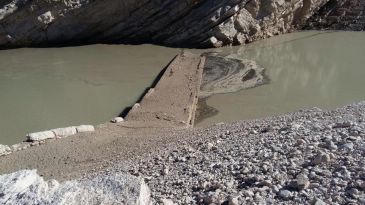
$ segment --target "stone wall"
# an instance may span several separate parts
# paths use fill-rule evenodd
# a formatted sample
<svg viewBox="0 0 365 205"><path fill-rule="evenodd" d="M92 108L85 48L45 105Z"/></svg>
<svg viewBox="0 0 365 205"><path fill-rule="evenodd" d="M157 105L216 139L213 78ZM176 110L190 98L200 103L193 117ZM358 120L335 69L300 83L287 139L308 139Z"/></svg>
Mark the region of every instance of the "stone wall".
<svg viewBox="0 0 365 205"><path fill-rule="evenodd" d="M152 43L180 47L218 47L224 45L232 45L242 44L294 30L306 24L307 20L320 10L326 10L333 0L199 0L125 0L121 1L113 0L66 0L62 1L54 0L3 0L0 4L0 47L29 46L46 46L63 44L94 43ZM324 14L320 12L316 15L320 19ZM339 4L337 11L343 6ZM358 9L363 11L360 4ZM363 4L361 0L356 2Z"/></svg>

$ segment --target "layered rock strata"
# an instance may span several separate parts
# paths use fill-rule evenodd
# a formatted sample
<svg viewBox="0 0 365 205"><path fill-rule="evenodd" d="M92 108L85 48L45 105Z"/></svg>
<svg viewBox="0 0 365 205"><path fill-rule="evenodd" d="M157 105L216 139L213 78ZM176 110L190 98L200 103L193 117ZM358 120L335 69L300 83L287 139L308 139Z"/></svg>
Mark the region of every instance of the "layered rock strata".
<svg viewBox="0 0 365 205"><path fill-rule="evenodd" d="M346 30L350 30L361 31L365 30L365 0L331 0L324 6L319 10L319 12L310 19L308 25L305 27L310 28L325 29Z"/></svg>
<svg viewBox="0 0 365 205"><path fill-rule="evenodd" d="M49 1L33 0L5 0L0 3L0 44L1 48L19 46L45 46L62 44L91 43L151 43L182 47L216 47L232 44L242 44L274 35L291 31L306 25L307 19L330 2L352 2L356 0L237 0L191 0L185 1L168 0L164 1L150 0L126 0L122 1L110 0L69 0L59 1L53 0ZM362 1L357 0L360 4L357 9L363 13ZM341 18L339 22L346 22L346 18ZM325 14L318 12L319 18ZM344 16L352 16L351 11ZM338 4L338 10L341 10L341 4ZM343 26L352 29L353 27Z"/></svg>

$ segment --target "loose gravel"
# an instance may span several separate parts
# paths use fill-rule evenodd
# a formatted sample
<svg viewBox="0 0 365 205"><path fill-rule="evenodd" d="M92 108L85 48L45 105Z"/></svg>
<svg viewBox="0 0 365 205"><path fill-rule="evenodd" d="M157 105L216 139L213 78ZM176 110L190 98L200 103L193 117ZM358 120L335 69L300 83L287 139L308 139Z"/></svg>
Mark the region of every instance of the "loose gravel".
<svg viewBox="0 0 365 205"><path fill-rule="evenodd" d="M152 191L152 196L157 204L226 204L230 205L245 204L365 204L365 102L353 104L333 111L325 111L315 108L277 117L251 121L244 121L232 124L221 123L211 127L195 131L193 137L182 140L174 146L156 151L137 158L130 162L127 168L131 174L144 178Z"/></svg>

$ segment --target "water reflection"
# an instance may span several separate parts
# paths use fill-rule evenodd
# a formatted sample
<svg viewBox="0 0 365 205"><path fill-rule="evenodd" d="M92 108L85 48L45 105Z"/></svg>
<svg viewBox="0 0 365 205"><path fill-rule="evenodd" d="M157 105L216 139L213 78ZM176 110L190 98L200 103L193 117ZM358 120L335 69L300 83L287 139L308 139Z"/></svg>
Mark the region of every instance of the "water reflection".
<svg viewBox="0 0 365 205"><path fill-rule="evenodd" d="M256 60L261 65L266 68L266 74L271 78L271 84L248 90L244 90L233 94L225 94L213 96L207 100L207 104L219 110L218 114L202 122L201 125L209 124L214 122L256 118L284 113L315 106L325 108L332 108L349 103L354 101L365 100L365 81L363 80L365 76L365 58L362 57L365 50L365 33L347 32L303 32L276 37L246 46L225 48L219 51L231 57Z"/></svg>

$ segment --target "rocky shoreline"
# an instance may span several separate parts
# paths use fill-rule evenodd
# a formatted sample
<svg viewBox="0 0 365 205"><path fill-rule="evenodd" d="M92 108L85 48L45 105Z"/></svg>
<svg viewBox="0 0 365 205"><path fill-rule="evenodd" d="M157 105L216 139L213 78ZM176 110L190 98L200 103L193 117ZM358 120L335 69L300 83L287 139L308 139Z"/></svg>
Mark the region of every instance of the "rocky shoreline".
<svg viewBox="0 0 365 205"><path fill-rule="evenodd" d="M365 102L357 103L332 111L323 111L317 108L260 120L246 121L230 124L219 124L206 129L196 131L188 140L181 140L179 144L168 149L155 152L145 157L137 157L138 163L135 158L128 168L131 174L144 177L152 191L152 197L158 202L168 199L177 204L312 204L320 205L325 204L365 204Z"/></svg>
<svg viewBox="0 0 365 205"><path fill-rule="evenodd" d="M78 176L84 178L79 182L91 182L96 178L109 178L118 175L134 175L144 180L151 191L152 202L158 204L310 204L364 204L365 197L365 102L356 103L331 111L323 111L317 108L310 109L275 117L227 124L220 123L210 127L181 131L156 132L154 137L149 138L150 145L163 141L156 149L145 149L143 143L138 143L139 148L146 151L123 159L122 153L117 152L104 159L108 165L99 166L95 163L93 169L80 171ZM91 201L97 197L104 196L82 195L86 200ZM104 191L110 190L110 186L99 184ZM120 147L119 151L127 151Z"/></svg>
<svg viewBox="0 0 365 205"><path fill-rule="evenodd" d="M251 62L215 56L181 53L166 68L156 85L148 90L140 102L135 104L126 119L118 117L107 123L100 125L94 130L94 126L82 126L56 129L42 133L33 133L27 137L32 141L42 139L33 146L28 142L26 149L19 147L10 155L11 149L5 146L0 146L0 153L6 153L0 160L0 203L9 204L23 203L28 204L40 203L75 204L81 203L96 204L119 204L124 200L131 204L241 204L365 204L365 102L356 103L331 111L325 111L315 108L275 117L232 123L219 123L207 128L192 128L201 85L203 97L222 92L231 92L263 84L265 80L264 69ZM212 115L215 111L201 105L204 109L198 115ZM46 138L55 139L63 137L55 143L43 143ZM78 133L75 137L64 137ZM99 187L94 189L89 186Z"/></svg>

